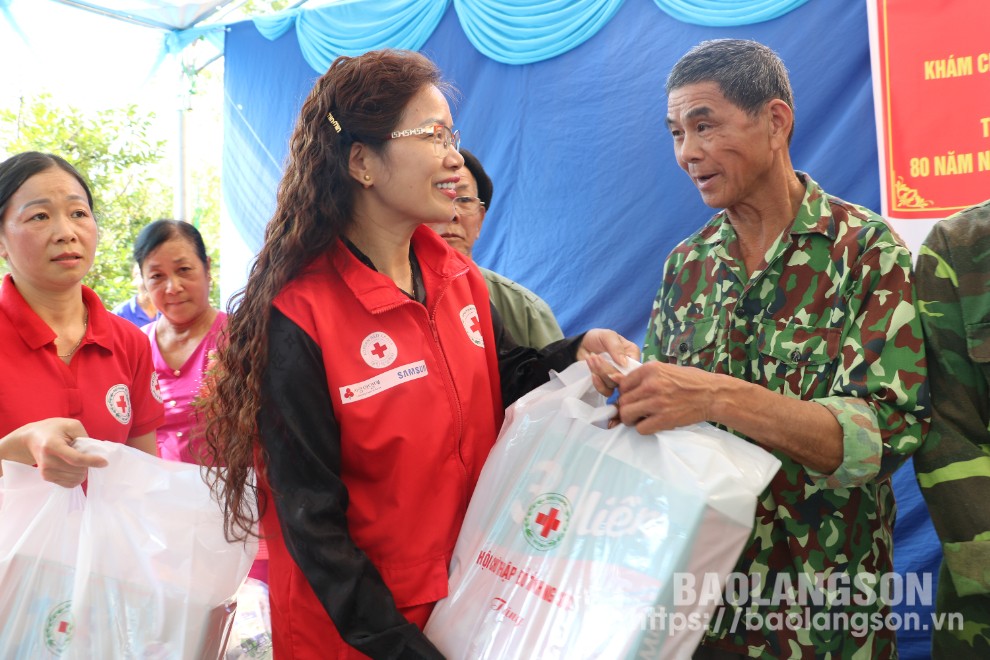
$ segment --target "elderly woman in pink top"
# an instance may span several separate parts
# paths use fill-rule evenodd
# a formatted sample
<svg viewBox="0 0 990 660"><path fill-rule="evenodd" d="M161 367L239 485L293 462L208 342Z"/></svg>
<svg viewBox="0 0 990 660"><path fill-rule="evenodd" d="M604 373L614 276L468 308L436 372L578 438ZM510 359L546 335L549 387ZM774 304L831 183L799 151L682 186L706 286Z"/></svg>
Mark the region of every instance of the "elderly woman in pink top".
<svg viewBox="0 0 990 660"><path fill-rule="evenodd" d="M226 314L212 307L209 298L211 284L210 263L201 234L193 225L180 221L163 219L150 223L140 233L135 241L134 255L147 290L155 306L161 313L157 319L141 328L151 340L153 361L165 407L165 422L157 431L158 450L161 458L192 463L200 463L199 445L201 441L195 403L201 392L205 376L216 348L219 335L225 323Z"/></svg>
<svg viewBox="0 0 990 660"><path fill-rule="evenodd" d="M141 328L150 338L153 362L165 407L165 422L157 430L157 443L160 456L165 459L202 464L202 423L197 414L196 401L203 393L203 386L228 315L210 306L209 296L211 284L210 262L201 233L190 223L167 219L151 222L139 234L135 242L134 257L152 301L160 313L157 319ZM267 583L267 547L262 543L257 560L249 575Z"/></svg>

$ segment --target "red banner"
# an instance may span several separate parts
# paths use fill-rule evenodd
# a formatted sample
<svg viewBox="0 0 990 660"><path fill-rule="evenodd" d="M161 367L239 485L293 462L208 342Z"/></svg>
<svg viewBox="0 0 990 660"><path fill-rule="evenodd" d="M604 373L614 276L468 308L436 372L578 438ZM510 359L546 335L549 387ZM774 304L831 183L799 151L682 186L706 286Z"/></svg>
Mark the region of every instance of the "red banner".
<svg viewBox="0 0 990 660"><path fill-rule="evenodd" d="M874 92L878 124L883 212L888 218L908 220L941 218L990 198L990 6L987 0L867 0L870 7Z"/></svg>

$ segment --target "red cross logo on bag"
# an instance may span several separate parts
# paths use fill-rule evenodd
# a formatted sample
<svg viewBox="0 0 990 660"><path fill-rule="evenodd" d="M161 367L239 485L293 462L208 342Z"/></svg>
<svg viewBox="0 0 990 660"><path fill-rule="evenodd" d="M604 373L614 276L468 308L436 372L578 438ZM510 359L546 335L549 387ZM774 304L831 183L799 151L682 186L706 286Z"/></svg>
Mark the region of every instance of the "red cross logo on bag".
<svg viewBox="0 0 990 660"><path fill-rule="evenodd" d="M538 550L548 550L554 548L562 541L571 518L571 505L568 499L559 493L544 493L536 498L530 505L523 523L523 533L525 538L530 545Z"/></svg>
<svg viewBox="0 0 990 660"><path fill-rule="evenodd" d="M556 531L560 526L560 521L557 517L559 513L558 508L551 508L549 514L539 513L536 517L535 521L537 525L542 525L540 536L547 538L551 532Z"/></svg>
<svg viewBox="0 0 990 660"><path fill-rule="evenodd" d="M73 625L71 617L71 601L64 601L55 606L47 616L44 629L44 641L47 648L54 656L59 656L70 640L73 632Z"/></svg>

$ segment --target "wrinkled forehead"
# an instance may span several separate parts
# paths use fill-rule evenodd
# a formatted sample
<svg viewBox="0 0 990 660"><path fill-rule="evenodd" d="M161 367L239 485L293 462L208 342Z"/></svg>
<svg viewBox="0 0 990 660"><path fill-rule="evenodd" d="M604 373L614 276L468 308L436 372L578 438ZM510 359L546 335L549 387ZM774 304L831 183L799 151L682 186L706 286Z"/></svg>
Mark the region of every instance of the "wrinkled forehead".
<svg viewBox="0 0 990 660"><path fill-rule="evenodd" d="M685 121L705 115L709 116L726 109L733 104L724 96L718 83L711 81L693 83L672 89L668 95L667 112L667 123Z"/></svg>
<svg viewBox="0 0 990 660"><path fill-rule="evenodd" d="M58 203L82 203L89 208L90 204L86 189L73 175L57 167L52 166L29 176L14 190L5 203L5 216L8 211L20 212L32 206Z"/></svg>

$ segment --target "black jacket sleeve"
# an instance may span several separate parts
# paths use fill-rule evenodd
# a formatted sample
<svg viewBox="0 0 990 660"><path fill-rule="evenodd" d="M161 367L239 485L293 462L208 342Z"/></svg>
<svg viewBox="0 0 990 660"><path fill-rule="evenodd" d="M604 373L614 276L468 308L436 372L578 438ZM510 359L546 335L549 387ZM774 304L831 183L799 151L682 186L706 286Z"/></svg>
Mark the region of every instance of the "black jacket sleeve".
<svg viewBox="0 0 990 660"><path fill-rule="evenodd" d="M262 386L262 407L259 416L260 437L267 455L267 474L283 536L290 554L301 569L344 641L374 659L444 658L415 625L408 622L396 608L392 595L375 567L350 536L345 516L349 495L341 479L341 438L334 416L320 346L276 308L272 313L269 331L269 359Z"/></svg>
<svg viewBox="0 0 990 660"><path fill-rule="evenodd" d="M506 408L525 394L548 381L550 370L561 371L574 362L584 334L565 338L550 344L539 350L517 344L505 326L495 306L491 304L491 313L497 352L503 404Z"/></svg>

